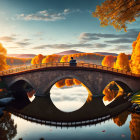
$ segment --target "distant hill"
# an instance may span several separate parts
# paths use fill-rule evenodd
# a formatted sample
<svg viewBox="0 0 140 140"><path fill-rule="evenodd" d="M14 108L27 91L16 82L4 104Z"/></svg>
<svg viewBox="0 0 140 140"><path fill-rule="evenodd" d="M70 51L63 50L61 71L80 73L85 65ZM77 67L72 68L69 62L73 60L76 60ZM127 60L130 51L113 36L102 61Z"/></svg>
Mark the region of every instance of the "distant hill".
<svg viewBox="0 0 140 140"><path fill-rule="evenodd" d="M107 55L118 56L118 54L116 53L102 52L93 52L95 53L103 55Z"/></svg>
<svg viewBox="0 0 140 140"><path fill-rule="evenodd" d="M35 54L7 54L7 56L11 57L24 58L32 58L36 56Z"/></svg>
<svg viewBox="0 0 140 140"><path fill-rule="evenodd" d="M69 51L64 51L59 53L55 53L55 54L60 55L67 55L79 53L85 53L83 52L82 52L74 50L67 50Z"/></svg>

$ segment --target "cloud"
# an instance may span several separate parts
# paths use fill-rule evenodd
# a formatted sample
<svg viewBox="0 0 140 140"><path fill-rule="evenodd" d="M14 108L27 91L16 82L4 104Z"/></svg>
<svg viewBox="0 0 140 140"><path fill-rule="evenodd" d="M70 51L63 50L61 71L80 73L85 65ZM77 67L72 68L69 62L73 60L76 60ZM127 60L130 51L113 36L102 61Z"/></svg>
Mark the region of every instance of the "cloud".
<svg viewBox="0 0 140 140"><path fill-rule="evenodd" d="M93 45L91 44L82 44L78 43L80 44L50 44L42 45L34 47L32 48L35 49L43 49L47 48L60 49L67 49L71 48L84 47L90 47Z"/></svg>
<svg viewBox="0 0 140 140"><path fill-rule="evenodd" d="M116 44L125 43L132 43L134 41L130 39L114 39L116 40L105 41L103 42L108 43Z"/></svg>
<svg viewBox="0 0 140 140"><path fill-rule="evenodd" d="M44 49L48 48L55 49L64 49L79 48L104 48L110 45L100 43L88 44L79 43L77 44L49 44L37 46L32 48L33 49Z"/></svg>
<svg viewBox="0 0 140 140"><path fill-rule="evenodd" d="M27 42L31 40L32 39L25 38L24 40L23 38L23 42Z"/></svg>
<svg viewBox="0 0 140 140"><path fill-rule="evenodd" d="M66 14L70 12L70 9L64 9L64 14Z"/></svg>
<svg viewBox="0 0 140 140"><path fill-rule="evenodd" d="M0 40L7 42L14 42L12 41L16 40L16 38L9 36L2 36L4 37L0 37Z"/></svg>
<svg viewBox="0 0 140 140"><path fill-rule="evenodd" d="M118 41L122 42L123 43L131 43L133 39L134 41L137 37L140 30L140 29L128 29L128 32L121 34L113 34L97 33L81 33L79 37L78 37L80 41L80 42L85 43L90 41L97 40L104 38L106 39L115 39L114 41L112 40L111 41L109 40L109 42L107 42L108 40L105 42L109 43L116 43Z"/></svg>
<svg viewBox="0 0 140 140"><path fill-rule="evenodd" d="M120 51L131 50L133 48L131 46L127 45L118 45L116 46L112 49L109 51Z"/></svg>
<svg viewBox="0 0 140 140"><path fill-rule="evenodd" d="M51 94L51 98L53 102L59 102L62 101L60 102L69 101L86 101L84 100L88 97L86 96L88 95L82 94L79 96L76 92L75 95L71 95L70 97L70 95L58 94L59 96L53 94L52 96Z"/></svg>
<svg viewBox="0 0 140 140"><path fill-rule="evenodd" d="M101 38L95 36L91 33L81 33L79 37L80 42L83 43L88 42L93 40L97 40Z"/></svg>
<svg viewBox="0 0 140 140"><path fill-rule="evenodd" d="M15 44L19 46L27 46L31 44L28 42L16 42Z"/></svg>
<svg viewBox="0 0 140 140"><path fill-rule="evenodd" d="M20 41L14 43L19 46L25 47L31 44L29 41L31 40L27 38L24 39Z"/></svg>
<svg viewBox="0 0 140 140"><path fill-rule="evenodd" d="M31 14L21 14L17 16L18 19L31 20L46 21L52 21L63 20L67 17L64 17L71 12L70 9L65 9L61 12L56 12L48 10L39 11L35 13Z"/></svg>
<svg viewBox="0 0 140 140"><path fill-rule="evenodd" d="M94 46L96 48L104 48L110 45L99 43L95 43Z"/></svg>
<svg viewBox="0 0 140 140"><path fill-rule="evenodd" d="M36 32L36 33L32 35L39 37L43 36L44 33L42 32Z"/></svg>

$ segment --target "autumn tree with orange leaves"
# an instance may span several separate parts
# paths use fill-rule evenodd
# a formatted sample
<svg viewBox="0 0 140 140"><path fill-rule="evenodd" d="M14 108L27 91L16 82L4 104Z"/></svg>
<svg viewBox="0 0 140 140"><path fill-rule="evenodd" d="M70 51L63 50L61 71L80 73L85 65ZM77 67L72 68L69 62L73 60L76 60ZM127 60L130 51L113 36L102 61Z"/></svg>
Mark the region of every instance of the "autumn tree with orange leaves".
<svg viewBox="0 0 140 140"><path fill-rule="evenodd" d="M134 41L132 45L133 49L131 58L130 63L131 72L136 74L140 74L140 32L139 34L136 41Z"/></svg>
<svg viewBox="0 0 140 140"><path fill-rule="evenodd" d="M76 85L80 85L81 83L79 80L75 79L73 79L73 83Z"/></svg>
<svg viewBox="0 0 140 140"><path fill-rule="evenodd" d="M131 114L131 119L129 127L131 132L131 140L140 140L140 114Z"/></svg>
<svg viewBox="0 0 140 140"><path fill-rule="evenodd" d="M47 55L42 61L42 63L46 63L59 62L61 58L61 55L58 55L54 54L52 55Z"/></svg>
<svg viewBox="0 0 140 140"><path fill-rule="evenodd" d="M74 59L77 59L75 60L79 63L83 63L84 61L84 63L88 62L88 64L90 59L90 62L94 63L92 62L96 63L97 60L101 61L104 57L104 56L99 54L93 53L77 53L75 54L65 55L61 58L60 62L69 62L71 59L72 56Z"/></svg>
<svg viewBox="0 0 140 140"><path fill-rule="evenodd" d="M110 90L109 88L105 88L103 91L103 93L105 96L103 98L104 101L111 101L116 97L118 92L114 90Z"/></svg>
<svg viewBox="0 0 140 140"><path fill-rule="evenodd" d="M6 70L8 67L6 60L6 57L7 51L0 42L0 70L3 71L1 70Z"/></svg>
<svg viewBox="0 0 140 140"><path fill-rule="evenodd" d="M73 79L65 79L65 85L68 86L73 86L74 84Z"/></svg>
<svg viewBox="0 0 140 140"><path fill-rule="evenodd" d="M128 31L126 29L126 24L128 24L137 20L135 19L140 16L140 1L138 0L105 0L100 6L96 6L96 8L95 12L92 13L94 17L95 17L99 18L101 26L106 26L110 25L114 27L115 29L119 30L124 29L124 31Z"/></svg>
<svg viewBox="0 0 140 140"><path fill-rule="evenodd" d="M129 60L128 55L127 55L124 53L120 53L117 57L116 63L114 63L114 68L122 70L130 71Z"/></svg>
<svg viewBox="0 0 140 140"><path fill-rule="evenodd" d="M42 63L42 59L45 57L41 54L40 54L36 56L32 59L31 64L38 64Z"/></svg>
<svg viewBox="0 0 140 140"><path fill-rule="evenodd" d="M63 80L59 80L59 81L55 83L55 85L57 88L61 88L65 86L65 79L61 79Z"/></svg>
<svg viewBox="0 0 140 140"><path fill-rule="evenodd" d="M110 55L107 55L107 57L106 55L102 61L102 64L103 66L112 67L114 66L114 62L115 60L114 56Z"/></svg>
<svg viewBox="0 0 140 140"><path fill-rule="evenodd" d="M114 99L119 97L120 96L124 95L124 90L115 82L113 81L111 82L107 85L103 91L103 93L105 96L103 98L104 101L112 101Z"/></svg>

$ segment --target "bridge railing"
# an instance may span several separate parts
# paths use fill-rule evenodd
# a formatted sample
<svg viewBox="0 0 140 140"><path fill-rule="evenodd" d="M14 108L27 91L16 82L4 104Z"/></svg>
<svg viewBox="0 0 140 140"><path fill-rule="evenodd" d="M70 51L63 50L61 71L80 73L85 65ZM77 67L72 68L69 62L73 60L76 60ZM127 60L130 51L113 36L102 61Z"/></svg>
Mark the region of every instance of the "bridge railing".
<svg viewBox="0 0 140 140"><path fill-rule="evenodd" d="M77 65L75 66L70 66L70 63L66 62L62 63L63 62L59 63L61 62L55 62L51 63L45 63L32 65L28 65L14 68L2 71L0 71L0 76L8 75L22 72L27 71L35 70L37 69L51 67L79 67L95 69L110 71L123 74L136 77L140 77L140 75L137 75L133 73L123 70L113 68L100 65L93 64L89 63L77 63Z"/></svg>

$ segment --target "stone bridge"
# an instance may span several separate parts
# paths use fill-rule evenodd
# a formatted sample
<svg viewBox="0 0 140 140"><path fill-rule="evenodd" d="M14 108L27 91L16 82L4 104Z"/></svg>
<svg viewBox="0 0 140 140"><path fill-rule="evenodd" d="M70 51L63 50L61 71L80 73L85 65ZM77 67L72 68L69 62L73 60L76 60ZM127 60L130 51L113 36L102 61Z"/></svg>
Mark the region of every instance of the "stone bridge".
<svg viewBox="0 0 140 140"><path fill-rule="evenodd" d="M93 95L93 96L102 95L102 92L105 87L112 81L114 81L123 88L125 92L137 92L140 88L140 78L133 74L125 71L122 71L111 68L100 66L98 66L94 64L80 64L74 67L68 65L70 64L66 63L62 63L56 64L58 63L53 63L49 65L47 64L33 65L14 69L3 72L0 73L2 80L6 83L8 87L12 89L18 90L20 91L23 86L24 82L29 84L33 87L36 92L36 96L47 96L50 91L51 87L58 81L62 79L73 78L74 78L80 81L90 90Z"/></svg>

